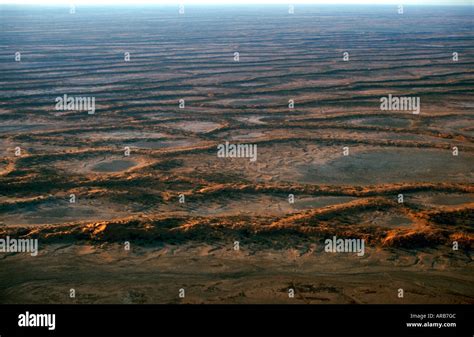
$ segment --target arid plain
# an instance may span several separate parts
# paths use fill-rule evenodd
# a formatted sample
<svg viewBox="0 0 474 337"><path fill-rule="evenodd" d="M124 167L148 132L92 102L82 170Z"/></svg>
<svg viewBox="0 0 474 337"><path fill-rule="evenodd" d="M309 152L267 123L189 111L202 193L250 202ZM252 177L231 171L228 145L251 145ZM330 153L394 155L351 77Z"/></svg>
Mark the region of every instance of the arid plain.
<svg viewBox="0 0 474 337"><path fill-rule="evenodd" d="M0 14L0 237L38 238L39 256L17 253L0 253L0 303L474 303L474 271L472 260L474 211L474 37L472 7L408 7L399 15L396 6L364 7L296 7L293 15L284 7L186 7L183 15L175 7L125 8L79 8L71 15L68 8L2 7ZM389 95L420 97L420 113L380 110L380 98ZM332 237L364 239L365 255L325 252L325 240ZM95 112L55 110L55 99L64 95L95 97ZM258 145L258 159L217 157L217 146L226 142ZM15 52L21 52L21 61L15 61Z"/></svg>

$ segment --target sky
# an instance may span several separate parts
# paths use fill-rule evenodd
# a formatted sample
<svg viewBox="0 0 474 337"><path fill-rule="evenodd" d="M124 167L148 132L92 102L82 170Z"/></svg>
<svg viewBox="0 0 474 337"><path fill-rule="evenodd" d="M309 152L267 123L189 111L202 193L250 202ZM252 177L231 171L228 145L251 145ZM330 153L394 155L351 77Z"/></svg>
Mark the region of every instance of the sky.
<svg viewBox="0 0 474 337"><path fill-rule="evenodd" d="M362 4L397 5L401 4L406 5L466 5L474 6L474 0L394 0L306 0L0 0L0 4L9 4L54 5L69 6L73 4L77 6L84 5L174 5L182 4L187 5L231 5L236 4L240 5L263 4L293 5L304 4Z"/></svg>

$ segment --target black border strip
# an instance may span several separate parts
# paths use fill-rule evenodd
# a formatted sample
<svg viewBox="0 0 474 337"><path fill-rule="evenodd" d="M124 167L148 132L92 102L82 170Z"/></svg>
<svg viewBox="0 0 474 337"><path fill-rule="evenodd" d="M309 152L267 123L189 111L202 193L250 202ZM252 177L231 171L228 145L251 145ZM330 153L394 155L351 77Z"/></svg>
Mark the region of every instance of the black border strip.
<svg viewBox="0 0 474 337"><path fill-rule="evenodd" d="M388 336L474 336L473 305L289 305L82 305L75 305L0 305L0 337L23 336L112 336L116 337L123 336L204 336L208 337L217 336L270 336L274 337L285 336ZM52 332L45 327L18 327L18 316L26 313L56 314L56 328ZM406 323L427 321L438 322L455 322L457 327L429 328L408 328ZM436 315L431 319L419 320L411 318L411 314L429 314ZM439 314L455 314L455 318L435 318Z"/></svg>

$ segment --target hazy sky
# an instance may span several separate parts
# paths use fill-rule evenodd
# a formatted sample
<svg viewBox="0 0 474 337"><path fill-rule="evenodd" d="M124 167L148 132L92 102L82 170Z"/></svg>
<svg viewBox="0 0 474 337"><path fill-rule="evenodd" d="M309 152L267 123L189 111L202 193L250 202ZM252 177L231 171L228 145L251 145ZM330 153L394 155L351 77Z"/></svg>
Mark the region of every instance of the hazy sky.
<svg viewBox="0 0 474 337"><path fill-rule="evenodd" d="M287 5L291 4L295 5L300 4L379 4L381 5L386 4L399 5L397 4L410 5L469 5L473 6L474 0L401 0L397 1L391 0L293 0L227 0L173 0L0 0L0 4L25 4L48 5L61 5L70 6L71 4L78 5L139 5L143 5L147 4L154 5L176 5L180 4L189 5L226 5L237 4L241 5L250 4L274 4Z"/></svg>

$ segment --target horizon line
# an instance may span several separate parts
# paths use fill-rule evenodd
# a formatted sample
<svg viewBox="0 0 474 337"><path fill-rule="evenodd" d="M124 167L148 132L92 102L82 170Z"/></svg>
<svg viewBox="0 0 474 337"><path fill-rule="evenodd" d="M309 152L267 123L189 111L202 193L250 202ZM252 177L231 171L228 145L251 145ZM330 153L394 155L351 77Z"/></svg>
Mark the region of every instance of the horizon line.
<svg viewBox="0 0 474 337"><path fill-rule="evenodd" d="M205 6L228 7L234 6L238 7L247 6L289 6L334 5L361 5L384 6L465 6L474 8L473 1L469 0L408 0L402 1L384 0L380 1L374 0L300 0L293 1L283 0L246 0L225 2L217 0L160 0L156 1L152 0L139 0L135 1L131 0L67 0L0 0L0 5L27 6L69 7L73 6L94 7L102 6L107 7L129 7L148 6L152 7L165 6Z"/></svg>

